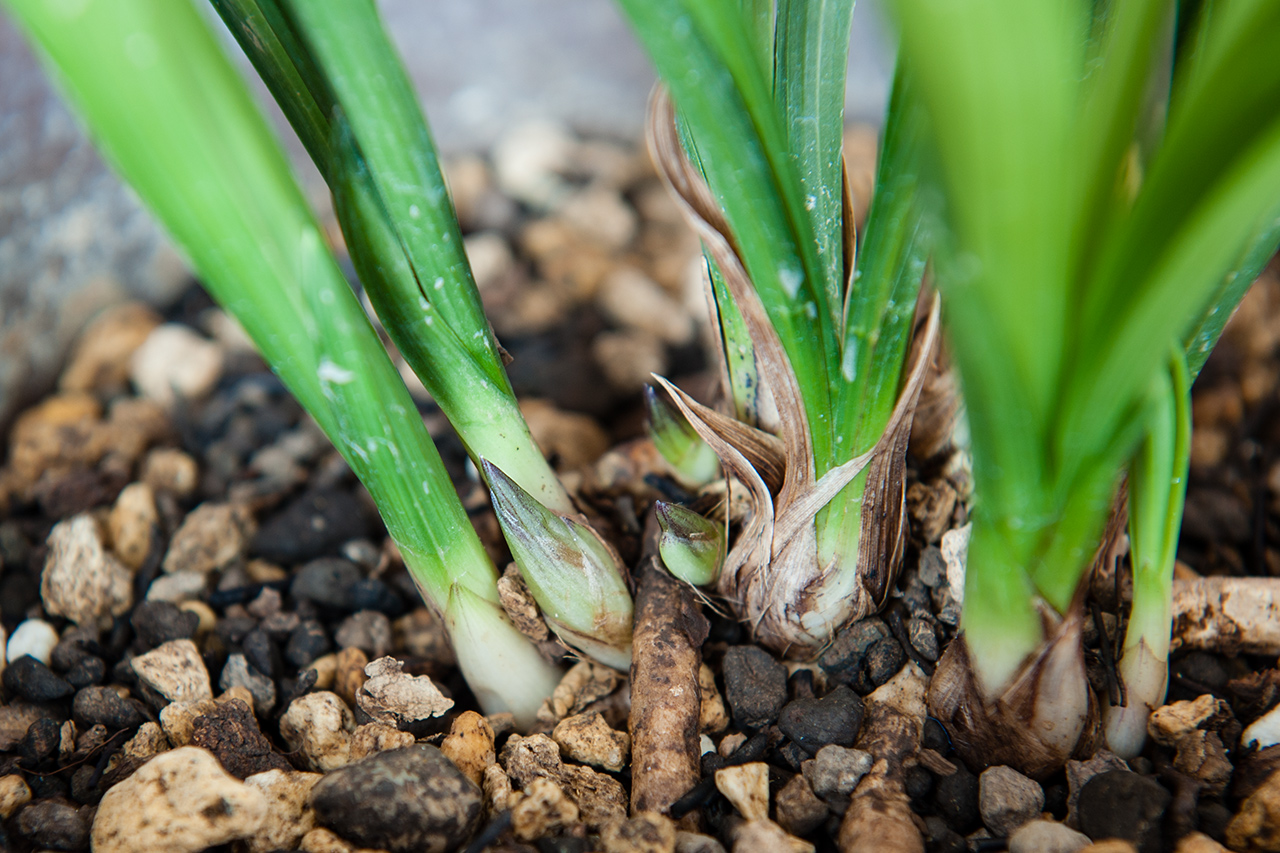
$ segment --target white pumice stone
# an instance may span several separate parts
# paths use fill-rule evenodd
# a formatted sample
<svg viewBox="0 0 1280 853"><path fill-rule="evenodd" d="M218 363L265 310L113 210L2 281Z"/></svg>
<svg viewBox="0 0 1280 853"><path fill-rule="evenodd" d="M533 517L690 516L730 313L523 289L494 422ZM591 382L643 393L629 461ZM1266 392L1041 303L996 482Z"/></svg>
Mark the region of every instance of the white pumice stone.
<svg viewBox="0 0 1280 853"><path fill-rule="evenodd" d="M58 631L49 623L39 619L28 619L18 625L9 639L6 648L6 659L9 663L27 654L46 664L50 663L52 650L59 641Z"/></svg>

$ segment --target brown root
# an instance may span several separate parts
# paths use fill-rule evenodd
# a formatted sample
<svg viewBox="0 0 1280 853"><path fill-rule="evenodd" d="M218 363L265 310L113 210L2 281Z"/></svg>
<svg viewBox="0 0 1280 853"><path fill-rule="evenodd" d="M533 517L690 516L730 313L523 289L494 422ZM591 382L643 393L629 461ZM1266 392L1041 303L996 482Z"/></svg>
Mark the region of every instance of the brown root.
<svg viewBox="0 0 1280 853"><path fill-rule="evenodd" d="M1175 578L1173 585L1172 617L1173 621L1171 652L1184 648L1210 651L1232 655L1242 653L1272 655L1280 654L1280 579L1264 577L1208 577L1189 581Z"/></svg>
<svg viewBox="0 0 1280 853"><path fill-rule="evenodd" d="M1091 756L1100 742L1100 708L1085 675L1081 638L1082 620L1078 607L1055 629L1053 637L1024 668L1003 694L993 701L984 698L972 668L963 634L952 641L939 662L929 687L929 711L945 726L959 755L975 772L990 766L1008 765L1040 781L1064 767L1069 758Z"/></svg>
<svg viewBox="0 0 1280 853"><path fill-rule="evenodd" d="M671 577L648 547L640 565L632 650L630 732L632 743L632 777L631 808L633 814L649 811L667 814L672 804L700 780L699 750L701 646L707 636L710 626L699 610L692 589ZM697 817L690 814L678 821L682 829L696 829ZM656 540L656 520L651 516L645 545Z"/></svg>
<svg viewBox="0 0 1280 853"><path fill-rule="evenodd" d="M901 672L867 698L866 715L856 746L870 753L876 761L871 770L859 783L853 794L839 830L837 844L841 853L924 853L924 841L904 787L905 771L919 751L925 713L925 675L913 664L908 664Z"/></svg>

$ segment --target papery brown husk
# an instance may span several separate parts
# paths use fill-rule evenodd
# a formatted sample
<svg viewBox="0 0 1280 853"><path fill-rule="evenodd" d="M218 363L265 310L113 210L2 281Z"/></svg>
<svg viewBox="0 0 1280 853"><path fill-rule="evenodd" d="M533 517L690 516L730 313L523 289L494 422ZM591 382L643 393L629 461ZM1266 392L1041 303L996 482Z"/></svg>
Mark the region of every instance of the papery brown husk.
<svg viewBox="0 0 1280 853"><path fill-rule="evenodd" d="M944 725L958 754L975 773L990 766L1007 765L1039 781L1062 769L1069 758L1085 759L1093 755L1102 744L1100 705L1084 677L1079 610L1062 622L1054 636L1023 668L1007 690L995 700L985 700L974 673L963 634L954 638L939 661L929 686L929 712ZM1088 699L1088 711L1079 737L1071 747L1064 750L1046 742L1032 729L1037 702L1055 689L1054 674L1048 667L1054 651L1064 652L1061 643L1073 644L1080 657L1080 674Z"/></svg>

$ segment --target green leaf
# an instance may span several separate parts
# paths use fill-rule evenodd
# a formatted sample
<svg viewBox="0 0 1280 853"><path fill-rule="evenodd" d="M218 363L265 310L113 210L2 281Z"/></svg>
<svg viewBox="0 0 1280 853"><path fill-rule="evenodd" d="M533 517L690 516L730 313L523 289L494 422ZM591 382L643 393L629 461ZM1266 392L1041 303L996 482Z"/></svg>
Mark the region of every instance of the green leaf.
<svg viewBox="0 0 1280 853"><path fill-rule="evenodd" d="M691 510L677 504L658 501L654 507L662 532L659 544L659 552L664 565L677 578L695 586L707 586L715 583L723 566L725 553L725 536L721 526Z"/></svg>

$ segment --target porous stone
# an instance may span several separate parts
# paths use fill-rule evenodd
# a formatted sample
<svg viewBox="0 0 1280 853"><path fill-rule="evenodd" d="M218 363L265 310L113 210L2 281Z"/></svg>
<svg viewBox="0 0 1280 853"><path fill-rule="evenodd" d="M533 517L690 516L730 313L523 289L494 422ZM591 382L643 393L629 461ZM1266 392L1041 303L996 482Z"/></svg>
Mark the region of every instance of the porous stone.
<svg viewBox="0 0 1280 853"><path fill-rule="evenodd" d="M198 484L199 468L195 459L189 454L177 448L155 448L147 453L142 466L141 479L157 493L164 492L179 498L186 498L194 492Z"/></svg>
<svg viewBox="0 0 1280 853"><path fill-rule="evenodd" d="M678 831L676 835L675 853L726 853L722 844L713 837L698 833L683 831Z"/></svg>
<svg viewBox="0 0 1280 853"><path fill-rule="evenodd" d="M702 664L699 671L700 709L699 731L703 733L717 734L725 730L729 724L729 717L724 701L717 688L713 671L706 664Z"/></svg>
<svg viewBox="0 0 1280 853"><path fill-rule="evenodd" d="M239 699L216 703L214 708L193 720L192 745L209 750L230 774L241 779L270 770L290 770L290 766L283 756L274 751L270 742L262 733L249 705Z"/></svg>
<svg viewBox="0 0 1280 853"><path fill-rule="evenodd" d="M117 497L107 521L113 551L123 564L135 572L141 567L150 553L153 538L159 516L152 487L144 482L135 482L125 487Z"/></svg>
<svg viewBox="0 0 1280 853"><path fill-rule="evenodd" d="M369 663L368 656L359 648L343 648L335 656L334 691L350 706L356 706L356 697L368 677L365 673L365 668Z"/></svg>
<svg viewBox="0 0 1280 853"><path fill-rule="evenodd" d="M428 676L413 676L403 673L403 664L395 658L387 656L371 661L365 668L367 679L356 694L357 707L371 720L407 729L422 721L442 715L454 705L453 700L445 698Z"/></svg>
<svg viewBox="0 0 1280 853"><path fill-rule="evenodd" d="M300 751L307 766L319 772L328 772L348 764L351 738L355 725L351 710L336 694L326 691L317 691L295 699L280 720L280 733L292 751Z"/></svg>
<svg viewBox="0 0 1280 853"><path fill-rule="evenodd" d="M774 723L787 699L786 669L768 653L756 646L735 646L726 651L723 664L726 697L732 711L734 721L741 727L754 730Z"/></svg>
<svg viewBox="0 0 1280 853"><path fill-rule="evenodd" d="M1259 853L1280 849L1280 772L1273 772L1240 806L1238 811L1227 826L1225 841L1229 848L1240 853Z"/></svg>
<svg viewBox="0 0 1280 853"><path fill-rule="evenodd" d="M587 706L608 696L616 689L620 682L617 672L608 667L581 661L568 670L538 713L538 720L554 723L570 715L582 712Z"/></svg>
<svg viewBox="0 0 1280 853"><path fill-rule="evenodd" d="M620 771L626 762L630 747L629 734L610 728L599 711L583 714L567 717L557 724L551 736L561 748L563 755L574 761L614 772Z"/></svg>
<svg viewBox="0 0 1280 853"><path fill-rule="evenodd" d="M311 802L319 822L355 844L386 849L395 853L442 853L452 850L468 838L481 818L481 792L437 749L426 743L378 754L329 774L312 789Z"/></svg>
<svg viewBox="0 0 1280 853"><path fill-rule="evenodd" d="M1035 819L1026 823L1013 832L1009 839L1008 846L1009 853L1076 853L1092 844L1089 837L1055 821Z"/></svg>
<svg viewBox="0 0 1280 853"><path fill-rule="evenodd" d="M801 766L802 773L816 795L828 801L838 800L849 796L862 778L870 771L874 761L869 752L833 745L829 745L819 750L813 759L805 760Z"/></svg>
<svg viewBox="0 0 1280 853"><path fill-rule="evenodd" d="M222 373L224 357L221 347L203 338L185 325L173 323L155 327L132 355L130 374L132 381L142 395L169 407L175 406L179 400L196 400L204 398L215 386Z"/></svg>
<svg viewBox="0 0 1280 853"><path fill-rule="evenodd" d="M1008 836L1019 827L1038 816L1044 805L1044 792L1040 785L1012 768L1002 765L986 769L979 777L979 810L986 826L995 836Z"/></svg>
<svg viewBox="0 0 1280 853"><path fill-rule="evenodd" d="M441 750L474 784L481 785L487 768L496 762L495 747L495 734L491 725L484 717L473 711L464 711L453 721L450 732L441 745Z"/></svg>
<svg viewBox="0 0 1280 853"><path fill-rule="evenodd" d="M610 820L627 815L627 795L621 784L611 777L583 766L562 764L558 745L547 735L535 734L527 737L516 735L509 737L500 754L502 765L515 784L524 787L537 777L547 777L561 785L579 806L581 818L590 830L596 831Z"/></svg>
<svg viewBox="0 0 1280 853"><path fill-rule="evenodd" d="M253 526L252 518L243 507L222 502L207 502L195 508L184 520L172 537L162 565L165 573L192 572L205 574L222 568L244 555Z"/></svg>
<svg viewBox="0 0 1280 853"><path fill-rule="evenodd" d="M1070 828L1079 829L1078 816L1078 804L1080 791L1093 777L1109 770L1129 770L1128 765L1116 755L1108 750L1102 749L1086 761L1068 760L1066 767L1066 773L1068 788L1068 809L1065 823Z"/></svg>
<svg viewBox="0 0 1280 853"><path fill-rule="evenodd" d="M762 762L752 762L716 770L715 781L717 788L747 821L768 817L769 808L768 765Z"/></svg>
<svg viewBox="0 0 1280 853"><path fill-rule="evenodd" d="M757 851L769 851L779 853L812 853L815 849L814 845L789 834L773 821L764 818L744 822L733 831L733 853L753 853Z"/></svg>
<svg viewBox="0 0 1280 853"><path fill-rule="evenodd" d="M819 656L818 663L831 679L842 684L853 685L858 681L868 649L877 641L890 635L888 627L877 617L871 617L854 623L838 632L832 642Z"/></svg>
<svg viewBox="0 0 1280 853"><path fill-rule="evenodd" d="M674 853L676 841L676 827L669 817L653 812L642 812L629 819L614 819L603 826L600 835L604 853Z"/></svg>
<svg viewBox="0 0 1280 853"><path fill-rule="evenodd" d="M410 733L382 723L367 723L356 727L352 734L349 755L350 761L354 762L383 751L411 746L415 741L415 737Z"/></svg>
<svg viewBox="0 0 1280 853"><path fill-rule="evenodd" d="M6 661L10 663L27 654L45 664L51 663L53 650L59 642L58 631L49 623L40 619L27 619L20 623L9 637L6 646Z"/></svg>
<svg viewBox="0 0 1280 853"><path fill-rule="evenodd" d="M164 643L151 651L132 659L131 665L140 683L171 702L187 703L212 698L212 690L208 673L202 658L194 643L188 639L180 639Z"/></svg>
<svg viewBox="0 0 1280 853"><path fill-rule="evenodd" d="M269 804L259 788L246 785L228 774L208 751L193 747L185 747L158 755L104 794L93 822L92 841L95 853L128 853L142 849L159 853L195 853L205 848L252 836L264 822Z"/></svg>
<svg viewBox="0 0 1280 853"><path fill-rule="evenodd" d="M331 831L322 827L313 829L304 835L300 843L300 849L306 853L385 853L387 852L368 848L359 848L343 839Z"/></svg>
<svg viewBox="0 0 1280 853"><path fill-rule="evenodd" d="M194 734L194 719L214 709L216 705L213 699L203 699L192 702L171 702L159 711L159 723L169 743L175 748L190 745Z"/></svg>
<svg viewBox="0 0 1280 853"><path fill-rule="evenodd" d="M127 612L133 603L132 572L104 547L98 523L86 512L55 525L48 537L49 549L41 579L41 596L47 612L80 624L107 626L113 617Z"/></svg>
<svg viewBox="0 0 1280 853"><path fill-rule="evenodd" d="M163 601L145 601L136 606L130 616L130 622L137 636L147 648L154 648L172 640L189 639L195 635L199 618L196 614L182 610L171 602Z"/></svg>
<svg viewBox="0 0 1280 853"><path fill-rule="evenodd" d="M1226 702L1210 694L1204 694L1193 700L1183 700L1170 703L1155 710L1148 719L1148 733L1156 742L1166 746L1176 746L1183 736L1198 729L1207 729L1220 726L1223 721L1231 719L1232 714Z"/></svg>
<svg viewBox="0 0 1280 853"><path fill-rule="evenodd" d="M362 578L359 567L350 560L333 557L322 557L307 563L295 575L290 587L291 594L296 598L309 600L335 610L350 611L347 589Z"/></svg>
<svg viewBox="0 0 1280 853"><path fill-rule="evenodd" d="M1192 832L1180 839L1173 853L1232 853L1226 847L1201 832Z"/></svg>
<svg viewBox="0 0 1280 853"><path fill-rule="evenodd" d="M166 601L174 603L183 603L196 600L203 594L208 584L208 578L204 573L191 571L180 571L169 574L164 574L156 578L147 589L146 600L151 601Z"/></svg>
<svg viewBox="0 0 1280 853"><path fill-rule="evenodd" d="M303 836L315 827L315 814L306 804L312 789L321 778L321 774L292 771L286 767L250 775L245 780L246 785L261 790L267 803L266 817L256 831L245 840L250 853L271 853L278 850L291 850L298 846Z"/></svg>
<svg viewBox="0 0 1280 853"><path fill-rule="evenodd" d="M577 822L579 817L578 807L564 792L561 787L549 779L540 776L532 781L511 811L512 829L516 837L524 841L534 841L557 832Z"/></svg>

